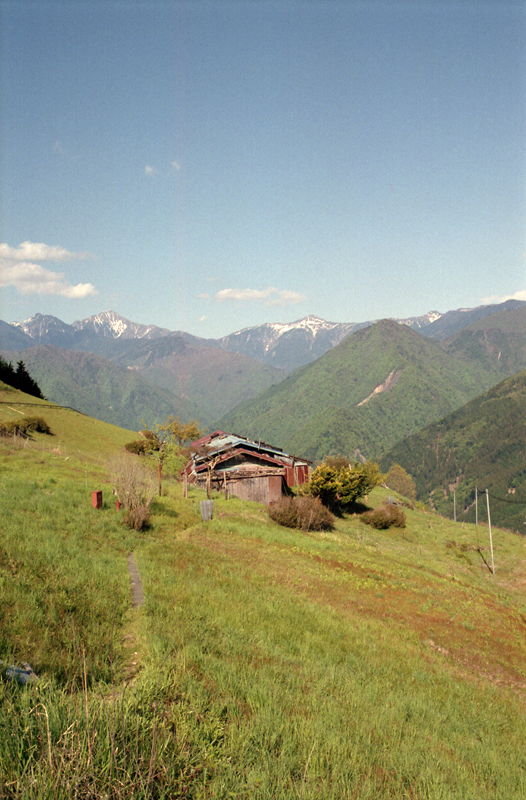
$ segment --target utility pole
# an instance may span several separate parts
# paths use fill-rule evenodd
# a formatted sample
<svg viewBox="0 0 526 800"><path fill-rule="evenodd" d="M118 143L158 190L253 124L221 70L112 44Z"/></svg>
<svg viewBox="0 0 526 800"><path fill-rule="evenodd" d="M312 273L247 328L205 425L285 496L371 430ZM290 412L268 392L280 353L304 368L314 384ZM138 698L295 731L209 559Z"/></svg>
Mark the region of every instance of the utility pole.
<svg viewBox="0 0 526 800"><path fill-rule="evenodd" d="M488 517L488 521L490 540L490 544L492 564L492 573L495 574L493 550L491 522L490 513L489 498L488 491L486 488L487 509Z"/></svg>

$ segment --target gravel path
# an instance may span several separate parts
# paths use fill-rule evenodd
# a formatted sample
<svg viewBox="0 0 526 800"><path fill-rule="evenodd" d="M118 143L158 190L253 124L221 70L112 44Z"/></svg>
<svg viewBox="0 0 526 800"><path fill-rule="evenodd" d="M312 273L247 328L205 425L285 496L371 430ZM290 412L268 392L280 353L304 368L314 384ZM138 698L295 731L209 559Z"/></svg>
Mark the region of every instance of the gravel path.
<svg viewBox="0 0 526 800"><path fill-rule="evenodd" d="M130 553L128 557L128 569L130 577L130 581L132 598L132 608L135 609L144 604L145 600L143 588L138 569L135 561L134 554Z"/></svg>

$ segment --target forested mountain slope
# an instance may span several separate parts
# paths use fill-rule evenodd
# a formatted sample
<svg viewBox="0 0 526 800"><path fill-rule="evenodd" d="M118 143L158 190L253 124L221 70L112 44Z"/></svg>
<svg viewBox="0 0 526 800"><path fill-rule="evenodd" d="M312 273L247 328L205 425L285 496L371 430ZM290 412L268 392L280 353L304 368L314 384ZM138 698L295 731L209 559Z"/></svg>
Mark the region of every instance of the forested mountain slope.
<svg viewBox="0 0 526 800"><path fill-rule="evenodd" d="M486 369L502 379L526 368L526 305L512 310L505 310L476 320L443 342L444 349L449 353L469 363L477 362Z"/></svg>
<svg viewBox="0 0 526 800"><path fill-rule="evenodd" d="M60 405L68 406L103 421L136 431L144 427L143 420L151 426L157 421L166 419L168 414L176 414L189 419L196 410L191 403L178 398L170 391L147 383L135 371L126 369L98 356L88 353L43 345L25 349L21 354L29 371L38 383L47 399ZM8 354L16 359L18 354Z"/></svg>
<svg viewBox="0 0 526 800"><path fill-rule="evenodd" d="M368 458L376 457L399 440L459 407L494 383L494 377L476 364L466 365L443 350L439 344L391 320L384 320L368 328L357 331L316 361L295 371L279 384L235 409L218 421L217 426L240 434L277 443L288 450L315 460L340 452L351 455L358 450Z"/></svg>
<svg viewBox="0 0 526 800"><path fill-rule="evenodd" d="M475 490L489 490L492 522L501 526L509 527L521 533L526 532L526 370L502 382L456 411L399 443L381 458L384 469L397 462L415 478L418 498L429 502L441 513L453 517L455 502L458 520L475 521ZM485 498L483 498L481 518L485 518Z"/></svg>

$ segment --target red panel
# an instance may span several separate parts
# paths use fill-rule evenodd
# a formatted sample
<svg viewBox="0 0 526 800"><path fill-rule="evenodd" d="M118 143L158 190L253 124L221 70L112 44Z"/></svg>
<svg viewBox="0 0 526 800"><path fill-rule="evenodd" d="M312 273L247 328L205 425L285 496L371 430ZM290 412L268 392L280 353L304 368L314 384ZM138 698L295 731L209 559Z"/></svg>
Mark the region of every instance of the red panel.
<svg viewBox="0 0 526 800"><path fill-rule="evenodd" d="M285 468L285 472L286 482L288 487L292 487L296 484L295 473L295 469L291 467L287 467Z"/></svg>
<svg viewBox="0 0 526 800"><path fill-rule="evenodd" d="M309 469L307 465L297 466L298 478L298 484L301 485L308 482L309 476L308 478Z"/></svg>
<svg viewBox="0 0 526 800"><path fill-rule="evenodd" d="M96 491L92 492L92 507L94 508L101 509L102 507L103 502L102 491L98 490L100 491Z"/></svg>

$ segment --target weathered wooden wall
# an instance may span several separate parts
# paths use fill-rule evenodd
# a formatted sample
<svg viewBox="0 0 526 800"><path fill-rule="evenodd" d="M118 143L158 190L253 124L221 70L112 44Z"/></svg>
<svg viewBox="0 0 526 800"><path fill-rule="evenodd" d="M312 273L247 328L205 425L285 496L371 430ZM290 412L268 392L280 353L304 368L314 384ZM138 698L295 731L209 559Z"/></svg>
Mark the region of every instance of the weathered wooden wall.
<svg viewBox="0 0 526 800"><path fill-rule="evenodd" d="M267 504L279 501L282 496L282 475L273 475L271 476L264 476L234 480L229 480L227 486L229 495L245 500Z"/></svg>

